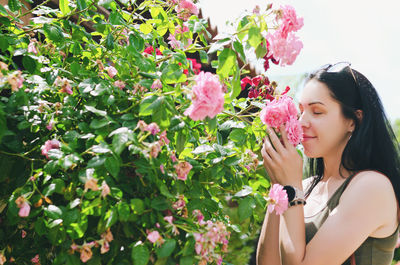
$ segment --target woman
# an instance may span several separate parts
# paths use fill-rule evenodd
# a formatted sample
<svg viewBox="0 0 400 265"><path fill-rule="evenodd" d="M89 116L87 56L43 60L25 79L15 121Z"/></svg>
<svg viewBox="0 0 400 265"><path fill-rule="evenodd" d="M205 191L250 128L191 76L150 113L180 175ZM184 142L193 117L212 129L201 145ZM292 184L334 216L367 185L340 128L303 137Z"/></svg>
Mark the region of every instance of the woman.
<svg viewBox="0 0 400 265"><path fill-rule="evenodd" d="M292 204L281 216L274 214L266 214L257 249L257 265L272 264L315 264L321 265L336 264L378 265L391 263L399 232L398 201L400 194L399 145L384 113L382 105L372 84L360 73L354 70L346 62L324 67L309 76L301 96L299 106L301 114L300 119L304 134L303 146L305 155L309 158L309 173L311 177L302 181L303 160L295 148L288 142L284 128L279 129L283 139L283 144L274 131L269 130L269 139L265 139L262 150L264 165L272 183L284 185Z"/></svg>

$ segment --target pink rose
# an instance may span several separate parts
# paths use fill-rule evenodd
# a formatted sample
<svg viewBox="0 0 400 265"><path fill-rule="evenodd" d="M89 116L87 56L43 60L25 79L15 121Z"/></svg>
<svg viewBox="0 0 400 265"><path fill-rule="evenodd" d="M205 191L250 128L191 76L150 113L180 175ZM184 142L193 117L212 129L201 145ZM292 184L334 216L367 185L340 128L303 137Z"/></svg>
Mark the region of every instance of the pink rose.
<svg viewBox="0 0 400 265"><path fill-rule="evenodd" d="M223 110L224 100L224 94L222 86L219 80L218 76L212 74L208 72L200 72L195 78L196 85L195 83L192 90L194 95L192 98L192 105L183 113L188 116L193 120L203 120L208 116L209 118L213 118L219 113Z"/></svg>
<svg viewBox="0 0 400 265"><path fill-rule="evenodd" d="M153 243L162 244L164 241L162 237L160 235L158 231L153 231L149 233L148 234L147 239L151 242Z"/></svg>
<svg viewBox="0 0 400 265"><path fill-rule="evenodd" d="M178 14L178 18L179 18L186 21L187 20L188 20L191 15L196 15L196 17L199 13L199 11L197 7L194 3L189 0L180 0L178 4L175 9L175 10Z"/></svg>
<svg viewBox="0 0 400 265"><path fill-rule="evenodd" d="M160 145L168 144L167 145L171 142L170 141L167 137L165 129L160 135L159 137L160 141Z"/></svg>
<svg viewBox="0 0 400 265"><path fill-rule="evenodd" d="M107 184L106 181L103 181L101 188L102 190L101 195L104 199L109 193L110 195L110 188Z"/></svg>
<svg viewBox="0 0 400 265"><path fill-rule="evenodd" d="M159 142L154 142L150 144L150 156L154 158L156 158L161 150L161 146L160 146Z"/></svg>
<svg viewBox="0 0 400 265"><path fill-rule="evenodd" d="M22 230L21 233L21 238L25 238L27 234L28 233L24 230Z"/></svg>
<svg viewBox="0 0 400 265"><path fill-rule="evenodd" d="M274 128L278 128L282 125L286 123L291 117L297 117L298 113L295 105L292 98L286 95L282 95L279 99L275 99L270 102L264 107L260 113L260 118L263 123Z"/></svg>
<svg viewBox="0 0 400 265"><path fill-rule="evenodd" d="M121 91L126 86L124 82L120 80L118 80L114 82L114 85L120 89Z"/></svg>
<svg viewBox="0 0 400 265"><path fill-rule="evenodd" d="M158 79L156 79L152 84L151 88L154 89L161 89L162 87L162 82Z"/></svg>
<svg viewBox="0 0 400 265"><path fill-rule="evenodd" d="M36 48L35 43L38 41L35 39L31 39L27 49L28 53L31 53L38 54L38 52Z"/></svg>
<svg viewBox="0 0 400 265"><path fill-rule="evenodd" d="M19 208L20 208L18 215L21 217L28 217L30 212L30 206L27 201L23 202Z"/></svg>
<svg viewBox="0 0 400 265"><path fill-rule="evenodd" d="M86 191L90 189L94 191L100 190L99 189L97 184L98 180L93 178L89 178L88 180L87 178L85 185L85 189L84 187L85 191Z"/></svg>
<svg viewBox="0 0 400 265"><path fill-rule="evenodd" d="M287 121L288 117L286 110L287 109L284 105L280 104L277 100L272 100L274 101L269 102L266 107L264 107L260 113L260 117L262 122L265 124L274 128L278 128Z"/></svg>
<svg viewBox="0 0 400 265"><path fill-rule="evenodd" d="M287 194L285 190L283 190L283 186L279 184L274 184L270 190L269 193L269 202L268 207L267 209L270 214L274 211L275 211L276 215L281 215L288 207L288 199Z"/></svg>
<svg viewBox="0 0 400 265"><path fill-rule="evenodd" d="M38 255L34 255L36 256L32 258L31 261L31 262L36 264L39 263L40 263L39 256L39 254L36 254Z"/></svg>
<svg viewBox="0 0 400 265"><path fill-rule="evenodd" d="M106 241L105 240L101 246L100 253L103 254L108 252L110 247L109 242Z"/></svg>
<svg viewBox="0 0 400 265"><path fill-rule="evenodd" d="M293 32L289 33L288 36L284 36L281 31L278 30L273 33L268 33L266 37L269 44L269 51L267 55L268 57L273 56L274 60L279 60L279 64L282 66L289 65L293 64L300 51L303 47L302 42L295 36Z"/></svg>
<svg viewBox="0 0 400 265"><path fill-rule="evenodd" d="M80 258L82 262L86 263L87 261L91 259L93 254L91 250L91 246L89 244L85 244L85 246L84 244L81 250Z"/></svg>
<svg viewBox="0 0 400 265"><path fill-rule="evenodd" d="M192 168L192 165L189 163L185 161L184 162L180 162L180 163L174 166L174 167L176 170L178 177L178 179L185 181L187 178L188 173L189 173Z"/></svg>
<svg viewBox="0 0 400 265"><path fill-rule="evenodd" d="M295 9L291 6L290 5L286 5L282 7L281 6L282 14L279 18L278 16L278 20L281 20L281 25L279 29L284 37L287 37L290 32L294 32L299 30L300 29L301 29L304 24L303 22L303 18L299 18L297 17Z"/></svg>
<svg viewBox="0 0 400 265"><path fill-rule="evenodd" d="M19 70L18 70L7 76L7 80L11 87L12 91L17 91L21 88L23 87L24 78L22 76L22 72Z"/></svg>
<svg viewBox="0 0 400 265"><path fill-rule="evenodd" d="M286 131L289 142L296 146L303 140L303 132L302 127L298 119L294 117L290 117L286 124Z"/></svg>
<svg viewBox="0 0 400 265"><path fill-rule="evenodd" d="M45 155L47 159L48 158L48 152L53 149L60 149L60 142L58 140L54 139L52 140L50 140L46 141L44 145L42 146L41 151L42 155Z"/></svg>
<svg viewBox="0 0 400 265"><path fill-rule="evenodd" d="M165 174L165 171L164 166L162 163L160 166L160 171L163 173L161 174Z"/></svg>
<svg viewBox="0 0 400 265"><path fill-rule="evenodd" d="M172 220L173 222L173 216L164 216L166 217L162 218L170 224L173 225Z"/></svg>
<svg viewBox="0 0 400 265"><path fill-rule="evenodd" d="M107 69L107 72L110 77L113 78L118 72L115 67L111 66L110 65Z"/></svg>
<svg viewBox="0 0 400 265"><path fill-rule="evenodd" d="M0 252L0 265L3 265L7 260L3 253Z"/></svg>
<svg viewBox="0 0 400 265"><path fill-rule="evenodd" d="M157 125L158 124L153 122L148 125L147 126L144 130L149 132L153 135L155 135L159 133L160 131L159 126Z"/></svg>
<svg viewBox="0 0 400 265"><path fill-rule="evenodd" d="M54 122L52 121L50 121L48 125L45 127L49 130L52 130L54 126Z"/></svg>

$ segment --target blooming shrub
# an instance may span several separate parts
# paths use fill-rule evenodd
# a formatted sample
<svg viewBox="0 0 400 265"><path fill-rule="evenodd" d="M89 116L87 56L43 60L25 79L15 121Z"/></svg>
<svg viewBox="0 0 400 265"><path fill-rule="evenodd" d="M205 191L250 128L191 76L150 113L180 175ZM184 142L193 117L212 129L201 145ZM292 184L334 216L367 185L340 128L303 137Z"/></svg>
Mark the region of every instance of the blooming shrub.
<svg viewBox="0 0 400 265"><path fill-rule="evenodd" d="M198 5L189 0L149 1L117 1L67 0L59 1L60 9L45 7L45 1L29 11L37 16L27 25L21 26L22 2L13 0L0 7L0 182L0 265L10 261L19 264L167 264L246 263L236 261L242 246L235 246L236 239L248 237L242 244L252 243L267 204L268 177L260 161L260 144L266 133L266 127L259 118L259 107L267 103L260 97L237 98L241 92L241 80L247 71L238 67L238 60L247 61L245 50L254 49L259 59L276 50L273 42L269 51L266 40L268 27L275 28L276 24L285 23L285 31L294 31L300 23L294 23L292 11L287 19L275 17L280 8L273 12L275 24L265 24L270 13L259 10L257 14L246 14L238 21L236 32L226 39L211 42L206 20L198 18ZM265 76L251 78L251 87L274 98L276 86ZM217 53L218 60L211 62L213 72L206 72L201 65L209 63L209 54ZM285 56L273 54L284 65L289 63L290 44L285 50ZM98 12L98 5L107 10L109 15ZM248 249L239 255L250 255ZM291 127L294 134L297 127Z"/></svg>

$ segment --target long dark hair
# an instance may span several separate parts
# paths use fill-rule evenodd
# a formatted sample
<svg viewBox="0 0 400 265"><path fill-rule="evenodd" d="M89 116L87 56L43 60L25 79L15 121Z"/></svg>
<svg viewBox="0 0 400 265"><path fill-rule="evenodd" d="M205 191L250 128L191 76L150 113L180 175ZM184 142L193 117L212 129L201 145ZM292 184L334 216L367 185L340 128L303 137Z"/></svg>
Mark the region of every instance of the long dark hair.
<svg viewBox="0 0 400 265"><path fill-rule="evenodd" d="M400 197L400 168L399 145L389 121L386 116L380 99L374 87L366 77L349 66L338 72L330 72L325 69L321 69L309 75L306 82L312 80L316 80L325 84L329 89L332 97L340 104L342 112L345 118L352 119L355 123L355 129L344 150L341 159L341 166L345 169L351 172L356 172L364 170L375 170L384 174L390 179L398 201ZM314 178L306 192L306 197L310 194L312 190L322 178L324 173L324 163L322 158L309 158L309 167L308 174ZM357 110L362 110L362 118L360 119L356 116Z"/></svg>

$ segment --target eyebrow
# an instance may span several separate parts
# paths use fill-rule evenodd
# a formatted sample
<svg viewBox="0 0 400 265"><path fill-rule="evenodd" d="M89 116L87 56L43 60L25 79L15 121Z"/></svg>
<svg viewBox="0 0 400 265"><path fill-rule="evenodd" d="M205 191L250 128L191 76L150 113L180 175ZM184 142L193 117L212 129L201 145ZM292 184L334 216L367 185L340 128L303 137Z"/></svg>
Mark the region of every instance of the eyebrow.
<svg viewBox="0 0 400 265"><path fill-rule="evenodd" d="M319 101L313 101L315 102L311 102L306 105L310 105L309 106L320 104L325 106L325 104ZM300 103L298 104L302 106L302 104Z"/></svg>

